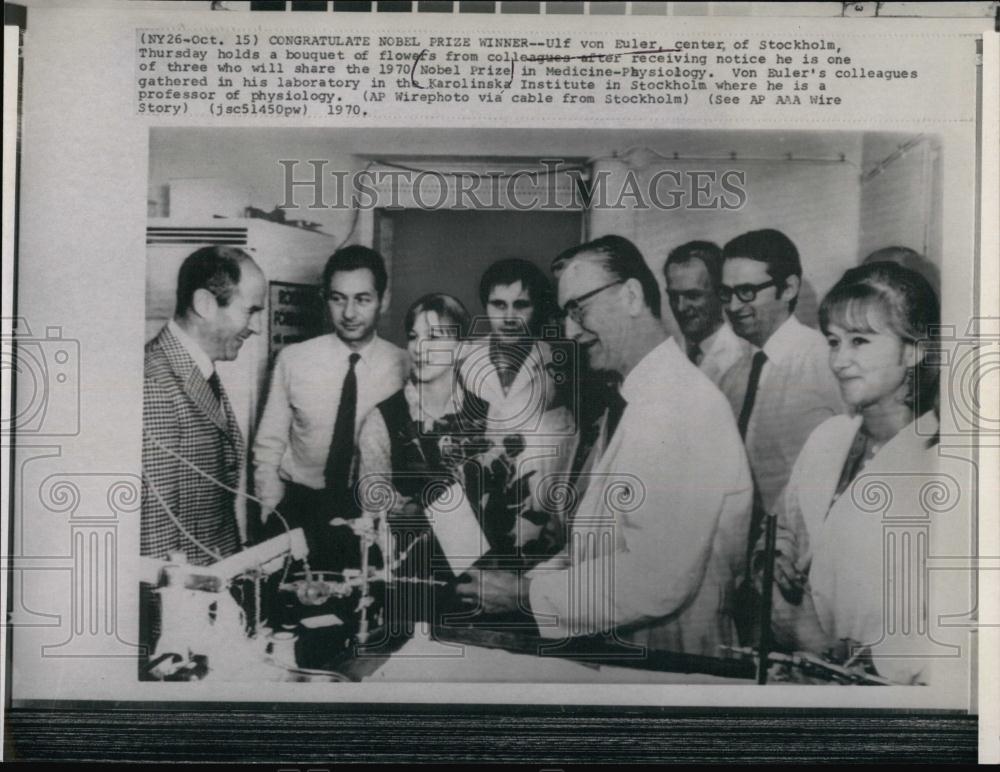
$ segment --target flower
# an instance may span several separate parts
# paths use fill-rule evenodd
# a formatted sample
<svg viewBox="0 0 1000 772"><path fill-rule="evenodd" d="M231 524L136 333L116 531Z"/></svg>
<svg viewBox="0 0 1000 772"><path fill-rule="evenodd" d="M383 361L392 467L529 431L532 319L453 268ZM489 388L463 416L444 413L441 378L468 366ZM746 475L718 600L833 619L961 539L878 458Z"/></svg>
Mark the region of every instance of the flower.
<svg viewBox="0 0 1000 772"><path fill-rule="evenodd" d="M525 449L526 445L523 435L519 434L509 435L504 437L503 442L504 447L507 453L511 458L516 458Z"/></svg>

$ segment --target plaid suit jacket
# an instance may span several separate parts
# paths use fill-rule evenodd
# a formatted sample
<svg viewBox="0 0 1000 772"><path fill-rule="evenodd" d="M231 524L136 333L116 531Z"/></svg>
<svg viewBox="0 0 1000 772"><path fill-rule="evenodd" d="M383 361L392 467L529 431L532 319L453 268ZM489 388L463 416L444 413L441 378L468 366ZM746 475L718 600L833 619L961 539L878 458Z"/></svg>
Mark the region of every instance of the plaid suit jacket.
<svg viewBox="0 0 1000 772"><path fill-rule="evenodd" d="M195 362L167 327L145 346L142 465L144 482L141 506L141 555L165 559L172 552L183 551L191 564L205 565L236 552L240 547L234 508L234 495L185 464L182 459L216 480L232 488L238 487L240 466L244 457L244 442L228 399L223 390L221 406ZM216 554L209 555L178 528L174 519L164 508L164 504L188 533Z"/></svg>

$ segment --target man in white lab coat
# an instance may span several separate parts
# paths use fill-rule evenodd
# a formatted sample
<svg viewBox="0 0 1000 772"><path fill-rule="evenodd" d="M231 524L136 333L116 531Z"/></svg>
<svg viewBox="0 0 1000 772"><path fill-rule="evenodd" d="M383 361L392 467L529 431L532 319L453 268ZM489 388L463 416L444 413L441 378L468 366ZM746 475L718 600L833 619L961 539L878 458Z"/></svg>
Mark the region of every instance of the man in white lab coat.
<svg viewBox="0 0 1000 772"><path fill-rule="evenodd" d="M542 637L563 638L580 635L608 635L657 650L716 656L736 638L728 603L737 577L743 575L753 482L728 401L666 335L660 321L660 289L638 248L620 236L607 236L580 246L568 259L559 280L558 297L566 317L565 335L577 343L591 369L618 373L623 379L620 392L606 410L600 434L576 483L581 498L568 526L568 543L562 553L526 574L498 571L475 572L459 589L469 603L490 612L529 607Z"/></svg>

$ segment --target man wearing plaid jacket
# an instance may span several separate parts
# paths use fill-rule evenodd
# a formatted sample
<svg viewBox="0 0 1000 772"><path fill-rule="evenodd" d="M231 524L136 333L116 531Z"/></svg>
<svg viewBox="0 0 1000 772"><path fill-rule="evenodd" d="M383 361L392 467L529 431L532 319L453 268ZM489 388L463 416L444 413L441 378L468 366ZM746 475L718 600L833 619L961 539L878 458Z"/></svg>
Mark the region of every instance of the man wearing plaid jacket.
<svg viewBox="0 0 1000 772"><path fill-rule="evenodd" d="M228 399L215 371L214 362L235 359L245 339L260 332L266 282L262 271L244 251L228 247L206 247L193 252L179 268L175 316L145 348L144 371L143 436L142 464L143 480L140 539L142 555L162 559L180 551L191 564L207 565L238 551L240 545L233 504L244 456L244 442ZM149 588L143 588L140 636L147 645L154 642L156 609Z"/></svg>

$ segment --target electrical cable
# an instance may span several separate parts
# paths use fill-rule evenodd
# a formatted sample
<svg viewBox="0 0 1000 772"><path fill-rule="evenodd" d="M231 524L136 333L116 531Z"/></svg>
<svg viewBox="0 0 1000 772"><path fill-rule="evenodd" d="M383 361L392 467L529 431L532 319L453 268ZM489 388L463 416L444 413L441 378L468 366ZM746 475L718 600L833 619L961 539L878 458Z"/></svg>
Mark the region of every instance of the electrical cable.
<svg viewBox="0 0 1000 772"><path fill-rule="evenodd" d="M201 476L227 491L257 503L263 508L267 507L262 500L250 494L227 485L202 469L166 445L154 436L146 433L146 438L163 451L176 459L193 470ZM197 547L217 561L224 559L221 554L211 549L194 537L183 525L180 520L167 504L153 482L149 478L145 471L141 476L162 508L181 533ZM292 530L284 517L275 507L269 511L278 517L287 535ZM290 558L286 558L284 577L287 573Z"/></svg>

